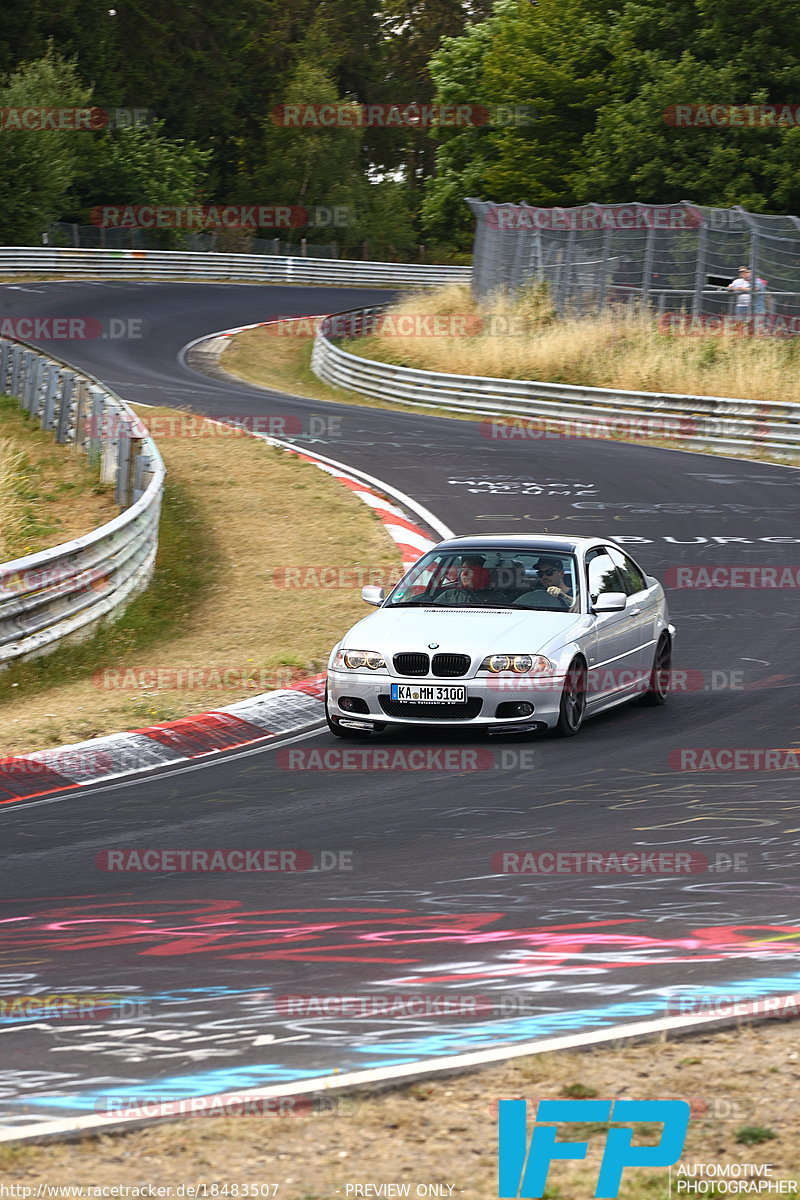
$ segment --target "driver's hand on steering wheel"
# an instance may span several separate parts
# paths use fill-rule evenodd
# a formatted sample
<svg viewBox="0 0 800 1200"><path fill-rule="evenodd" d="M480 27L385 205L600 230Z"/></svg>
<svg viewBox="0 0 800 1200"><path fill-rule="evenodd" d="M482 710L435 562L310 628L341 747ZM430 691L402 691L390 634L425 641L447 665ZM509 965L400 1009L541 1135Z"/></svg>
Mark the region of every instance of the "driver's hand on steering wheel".
<svg viewBox="0 0 800 1200"><path fill-rule="evenodd" d="M557 586L551 586L546 589L548 594L571 602L571 598Z"/></svg>

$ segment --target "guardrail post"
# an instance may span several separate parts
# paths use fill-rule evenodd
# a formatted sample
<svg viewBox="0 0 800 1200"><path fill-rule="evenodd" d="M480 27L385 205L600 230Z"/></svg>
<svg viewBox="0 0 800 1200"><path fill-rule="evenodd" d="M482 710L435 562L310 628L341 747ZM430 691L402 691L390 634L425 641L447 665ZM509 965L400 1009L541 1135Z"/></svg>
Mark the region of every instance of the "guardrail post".
<svg viewBox="0 0 800 1200"><path fill-rule="evenodd" d="M8 385L8 380L11 350L11 343L4 339L0 340L0 392L6 393Z"/></svg>
<svg viewBox="0 0 800 1200"><path fill-rule="evenodd" d="M128 505L128 494L131 488L133 441L128 424L121 424L120 436L118 440L115 497L117 503L122 509Z"/></svg>
<svg viewBox="0 0 800 1200"><path fill-rule="evenodd" d="M62 379L60 401L57 412L56 442L63 444L67 441L72 407L72 401L75 379L75 373L65 370L61 374Z"/></svg>
<svg viewBox="0 0 800 1200"><path fill-rule="evenodd" d="M102 451L103 396L103 392L99 386L88 386L89 400L88 428L86 442L87 456L91 467L100 467Z"/></svg>
<svg viewBox="0 0 800 1200"><path fill-rule="evenodd" d="M129 440L130 448L127 495L125 501L125 507L132 505L143 492L142 482L144 465L143 461L144 439L132 436Z"/></svg>
<svg viewBox="0 0 800 1200"><path fill-rule="evenodd" d="M89 384L86 379L78 378L74 406L74 423L71 427L72 436L71 438L76 450L84 450L87 454L86 417L90 406L89 395Z"/></svg>
<svg viewBox="0 0 800 1200"><path fill-rule="evenodd" d="M51 361L46 368L46 379L44 395L44 401L41 422L42 429L49 431L53 429L55 421L56 401L60 370L60 364Z"/></svg>
<svg viewBox="0 0 800 1200"><path fill-rule="evenodd" d="M102 410L102 420L105 437L102 445L101 464L101 482L108 484L116 483L118 466L120 414L116 407L111 405L105 395L103 395Z"/></svg>
<svg viewBox="0 0 800 1200"><path fill-rule="evenodd" d="M36 355L31 365L30 376L28 382L28 403L27 408L31 415L37 417L41 426L44 408L44 401L43 386L47 362L45 358Z"/></svg>
<svg viewBox="0 0 800 1200"><path fill-rule="evenodd" d="M15 344L12 349L11 354L11 377L9 387L9 394L19 399L20 376L22 365L22 356L25 350L21 345Z"/></svg>

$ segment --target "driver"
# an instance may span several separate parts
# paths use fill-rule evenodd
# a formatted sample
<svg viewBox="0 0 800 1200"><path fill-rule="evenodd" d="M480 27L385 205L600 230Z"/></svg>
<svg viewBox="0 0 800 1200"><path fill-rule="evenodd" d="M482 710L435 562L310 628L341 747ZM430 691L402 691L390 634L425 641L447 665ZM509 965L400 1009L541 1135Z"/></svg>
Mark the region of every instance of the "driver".
<svg viewBox="0 0 800 1200"><path fill-rule="evenodd" d="M567 588L564 576L563 564L558 558L540 557L534 565L539 577L534 587L544 588L549 595L559 598L569 605L573 603L574 598Z"/></svg>

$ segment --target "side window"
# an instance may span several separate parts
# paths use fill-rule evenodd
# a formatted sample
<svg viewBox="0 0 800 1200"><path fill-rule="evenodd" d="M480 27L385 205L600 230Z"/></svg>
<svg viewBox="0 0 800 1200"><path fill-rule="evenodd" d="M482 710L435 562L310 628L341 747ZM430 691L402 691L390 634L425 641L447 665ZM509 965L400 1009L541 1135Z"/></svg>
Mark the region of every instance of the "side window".
<svg viewBox="0 0 800 1200"><path fill-rule="evenodd" d="M620 592L625 590L613 560L607 552L598 550L591 553L587 560L588 589L591 600L595 600L599 594L610 592Z"/></svg>
<svg viewBox="0 0 800 1200"><path fill-rule="evenodd" d="M646 590L647 584L642 573L629 557L614 547L609 547L608 552L618 569L627 595L631 595Z"/></svg>

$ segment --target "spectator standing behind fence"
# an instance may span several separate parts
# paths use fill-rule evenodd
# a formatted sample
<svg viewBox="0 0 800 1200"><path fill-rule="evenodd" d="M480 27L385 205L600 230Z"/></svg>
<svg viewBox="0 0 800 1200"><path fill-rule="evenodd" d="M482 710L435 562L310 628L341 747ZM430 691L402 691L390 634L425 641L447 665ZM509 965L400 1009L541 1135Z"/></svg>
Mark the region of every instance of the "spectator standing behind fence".
<svg viewBox="0 0 800 1200"><path fill-rule="evenodd" d="M727 288L736 294L735 315L742 318L749 316L751 309L751 284L752 274L749 268L741 265L737 278ZM767 281L760 277L756 276L753 311L757 316L766 313L766 297Z"/></svg>
<svg viewBox="0 0 800 1200"><path fill-rule="evenodd" d="M739 266L738 275L728 286L728 290L735 293L735 317L746 320L750 313L751 285L751 271L745 266Z"/></svg>

